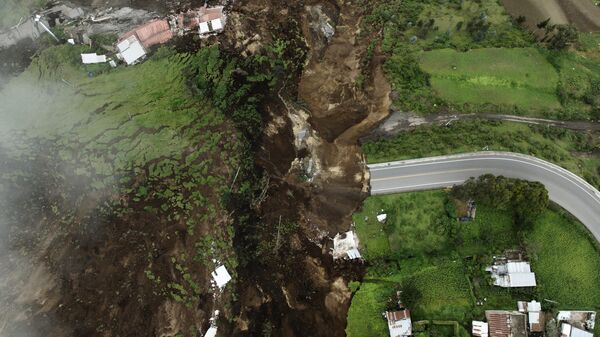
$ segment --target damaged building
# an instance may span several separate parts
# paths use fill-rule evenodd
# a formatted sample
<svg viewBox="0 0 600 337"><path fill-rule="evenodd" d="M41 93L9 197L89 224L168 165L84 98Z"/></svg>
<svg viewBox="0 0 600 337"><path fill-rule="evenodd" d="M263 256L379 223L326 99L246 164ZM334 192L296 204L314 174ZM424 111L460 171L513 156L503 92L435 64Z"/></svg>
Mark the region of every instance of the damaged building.
<svg viewBox="0 0 600 337"><path fill-rule="evenodd" d="M348 259L352 260L357 259L362 259L361 255L358 249L358 243L359 243L357 235L353 231L349 231L345 233L339 233L334 237L333 242L334 246L332 252L334 260L341 259Z"/></svg>

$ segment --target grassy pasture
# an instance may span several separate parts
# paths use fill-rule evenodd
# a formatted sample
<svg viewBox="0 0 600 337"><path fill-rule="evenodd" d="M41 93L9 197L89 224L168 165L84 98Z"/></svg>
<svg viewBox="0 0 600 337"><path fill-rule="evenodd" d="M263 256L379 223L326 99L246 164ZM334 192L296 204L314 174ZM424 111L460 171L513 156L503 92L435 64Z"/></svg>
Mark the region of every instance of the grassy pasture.
<svg viewBox="0 0 600 337"><path fill-rule="evenodd" d="M425 52L421 55L420 62L421 68L432 76L431 83L434 90L443 99L454 104L492 104L506 106L515 106L519 108L534 111L540 111L546 109L557 109L561 107L560 103L555 93L559 77L556 71L543 55L533 48L487 48L460 52L450 49L442 49Z"/></svg>
<svg viewBox="0 0 600 337"><path fill-rule="evenodd" d="M600 309L600 289L596 286L600 281L600 254L582 225L559 210L549 208L532 227L519 236L510 213L483 206L478 207L477 218L474 222L460 223L458 232L450 237L440 226L437 220L447 216L444 210L448 198L445 191L437 190L370 197L366 200L362 209L353 216L366 259L371 264L365 278L354 295L348 316L348 325L346 331L348 336L387 336L386 322L381 315L394 291L405 280L412 279L422 295L413 311L413 320L453 320L468 328L471 319L483 319L483 310L492 309L515 310L517 300L546 298L558 301L562 309ZM480 270L480 262L475 263L465 257L472 257L480 261L487 261L493 255L522 245L527 247L534 270L537 275L538 286L532 291L509 290L490 286L485 282L487 273ZM386 224L379 224L374 217L383 209L389 215ZM473 295L477 298L488 298L484 306L476 306ZM470 279L468 275L477 275L476 279Z"/></svg>

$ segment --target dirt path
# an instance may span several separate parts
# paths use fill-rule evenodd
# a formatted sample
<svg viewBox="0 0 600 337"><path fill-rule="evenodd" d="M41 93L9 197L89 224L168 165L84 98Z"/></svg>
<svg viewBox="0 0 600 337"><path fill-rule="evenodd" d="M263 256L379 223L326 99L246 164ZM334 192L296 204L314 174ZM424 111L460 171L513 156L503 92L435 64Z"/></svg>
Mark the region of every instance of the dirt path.
<svg viewBox="0 0 600 337"><path fill-rule="evenodd" d="M421 116L410 113L395 112L371 131L369 135L362 139L394 136L403 131L414 128L421 125L427 125L434 124L439 125L451 123L454 121L476 119L481 119L505 121L535 125L540 125L558 127L578 131L587 131L596 132L600 131L600 123L581 121L565 121L510 115L487 113L478 113L451 115L441 114L437 115Z"/></svg>

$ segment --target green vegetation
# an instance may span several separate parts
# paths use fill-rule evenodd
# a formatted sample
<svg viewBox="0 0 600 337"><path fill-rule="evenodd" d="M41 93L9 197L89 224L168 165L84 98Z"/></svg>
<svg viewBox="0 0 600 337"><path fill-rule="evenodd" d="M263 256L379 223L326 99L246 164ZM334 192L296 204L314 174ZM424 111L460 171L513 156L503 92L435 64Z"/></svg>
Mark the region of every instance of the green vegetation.
<svg viewBox="0 0 600 337"><path fill-rule="evenodd" d="M36 58L25 73L11 81L0 94L0 110L2 147L0 153L3 163L10 163L10 168L0 173L0 191L32 191L52 191L58 198L47 200L45 195L33 195L17 207L8 207L2 199L2 217L20 223L19 217L30 216L30 209L41 210L30 217L58 223L61 230L86 231L86 225L75 218L82 204L88 206L91 217L107 236L102 241L113 246L109 249L131 262L126 272L137 276L124 293L136 302L172 299L190 309L198 307L200 298L210 292L209 273L215 266L213 258L226 265L235 280L238 262L233 247L234 232L230 209L223 196L252 191L247 172L254 172L251 150L253 139L243 124L253 120L253 133L261 134L260 114L253 108L261 99L252 92L268 85L267 80L238 77L235 84L245 86L241 94L231 81L223 82L220 78L231 78L234 69L248 69L243 62L220 54L218 48L206 48L195 54L179 54L167 49L160 50L142 65L115 68L81 65L79 54L90 47L63 45L45 50ZM201 91L193 85L199 73L224 84L218 87L231 97L223 97ZM101 266L109 269L106 278L118 278L122 274L111 266ZM198 70L214 64L233 65L228 68L215 67L204 73ZM63 243L65 248L77 253L77 241ZM241 96L254 97L253 105L241 100ZM236 170L239 174L236 184L231 183ZM47 156L51 164L38 164ZM43 213L45 208L51 209L52 215ZM108 299L125 303L128 299ZM257 70L264 63L256 60Z"/></svg>
<svg viewBox="0 0 600 337"><path fill-rule="evenodd" d="M600 141L592 135L584 134L553 127L533 126L508 122L481 121L477 120L454 122L448 126L422 126L410 131L401 133L393 138L369 141L362 145L369 162L373 163L441 155L478 151L485 149L501 151L509 151L533 155L559 165L579 175L595 186L600 187L600 158L587 154L600 148Z"/></svg>
<svg viewBox="0 0 600 337"><path fill-rule="evenodd" d="M412 304L407 304L413 315L413 321L426 320L425 322L415 322L415 333L423 336L452 336L452 321L442 327L427 326L440 323L432 320L446 320L459 322L458 335L464 335L472 319L482 319L485 309L516 309L516 300L549 299L560 302L559 308L600 309L600 290L595 286L600 280L600 252L594 245L594 241L582 225L560 210L544 208L539 215L533 218L533 224L527 227L515 226L515 220L509 206L500 208L490 204L504 198L507 190L527 190L500 187L526 182L509 180L496 184L487 192L458 189L450 193L441 190L369 197L361 210L353 218L365 257L369 264L367 274L354 295L348 317L347 336L387 336L386 322L381 315L387 308L397 288L404 289L407 282L415 286L418 299ZM489 274L483 270L491 261L491 257L509 249L524 248L532 263L539 286L533 289L505 289L491 286ZM463 197L470 193L478 203L476 220L468 222L457 222L454 217L461 207L456 195ZM386 224L379 223L375 218L383 209L388 215ZM480 306L475 303L484 298L488 300ZM478 188L488 190L482 182ZM528 184L532 188L538 188L535 184Z"/></svg>
<svg viewBox="0 0 600 337"><path fill-rule="evenodd" d="M600 60L594 52L598 50L598 34L578 34L572 26L545 24L546 36L539 41L522 27L522 18L511 19L497 0L446 0L438 1L396 0L378 2L364 21L365 36L370 34L388 56L384 68L395 93L394 105L401 110L422 113L429 113L445 111L470 112L496 112L564 119L600 120L600 81L597 76Z"/></svg>
<svg viewBox="0 0 600 337"><path fill-rule="evenodd" d="M542 115L544 111L561 108L556 93L556 88L558 81L558 74L551 64L546 61L545 57L534 48L515 48L511 49L493 48L471 50L463 53L450 49L435 50L423 53L420 59L420 65L422 69L431 75L431 85L434 91L445 101L460 105L469 104L477 105L488 104L493 104L497 106L506 106L506 110L516 107L527 110L532 114Z"/></svg>
<svg viewBox="0 0 600 337"><path fill-rule="evenodd" d="M600 260L598 256L598 245L591 236L582 226L578 225L577 221L563 211L547 211L531 230L527 232L525 240L528 245L528 249L532 257L532 267L539 279L543 280L543 286L538 290L542 297L552 299L560 303L559 307L568 309L589 308L598 309L600 302L600 293L597 286L600 282Z"/></svg>

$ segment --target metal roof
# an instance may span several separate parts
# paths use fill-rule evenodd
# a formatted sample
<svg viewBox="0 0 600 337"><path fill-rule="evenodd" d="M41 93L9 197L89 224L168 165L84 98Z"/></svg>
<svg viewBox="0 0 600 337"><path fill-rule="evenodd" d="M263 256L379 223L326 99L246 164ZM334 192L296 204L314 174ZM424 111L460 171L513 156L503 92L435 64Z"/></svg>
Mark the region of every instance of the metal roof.
<svg viewBox="0 0 600 337"><path fill-rule="evenodd" d="M117 44L117 48L119 51L119 53L125 62L129 65L135 64L137 62L145 56L146 52L144 48L138 40L136 36L133 35L128 38L122 41Z"/></svg>
<svg viewBox="0 0 600 337"><path fill-rule="evenodd" d="M98 55L95 53L88 53L86 54L81 54L82 62L82 63L87 64L103 63L107 62L107 60L106 55Z"/></svg>
<svg viewBox="0 0 600 337"><path fill-rule="evenodd" d="M223 265L219 267L211 274L218 288L222 289L231 279L231 277L227 270L225 266L224 267Z"/></svg>

